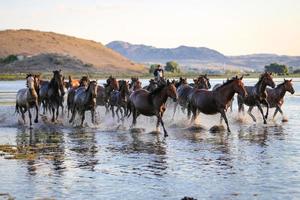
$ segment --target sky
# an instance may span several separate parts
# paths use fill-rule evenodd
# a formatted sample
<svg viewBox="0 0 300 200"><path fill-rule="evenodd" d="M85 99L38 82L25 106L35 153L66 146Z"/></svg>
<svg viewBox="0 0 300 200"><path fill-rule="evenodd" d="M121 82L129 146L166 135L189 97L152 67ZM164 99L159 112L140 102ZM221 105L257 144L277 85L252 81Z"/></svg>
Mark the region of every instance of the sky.
<svg viewBox="0 0 300 200"><path fill-rule="evenodd" d="M116 40L126 41L135 44L144 44L164 48L172 48L182 45L201 47L206 47L217 50L226 55L240 55L256 53L274 53L282 55L300 55L300 0L294 0L8 0L0 0L0 30L11 29L32 29L44 31L51 31L97 41L106 44L111 41Z"/></svg>

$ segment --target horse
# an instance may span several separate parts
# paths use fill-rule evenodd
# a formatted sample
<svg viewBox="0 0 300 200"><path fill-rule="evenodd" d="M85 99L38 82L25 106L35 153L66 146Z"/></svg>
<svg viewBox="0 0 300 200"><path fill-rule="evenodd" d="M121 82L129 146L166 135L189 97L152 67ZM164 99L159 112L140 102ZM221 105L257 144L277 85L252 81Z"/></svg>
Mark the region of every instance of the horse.
<svg viewBox="0 0 300 200"><path fill-rule="evenodd" d="M129 85L129 90L131 94L133 91L139 90L137 89L142 89L142 83L139 79L139 78L132 77L131 79L131 83Z"/></svg>
<svg viewBox="0 0 300 200"><path fill-rule="evenodd" d="M69 75L68 79L69 77L68 88L67 89L73 88L76 89L79 87L80 87L80 80L75 79L71 79L73 78Z"/></svg>
<svg viewBox="0 0 300 200"><path fill-rule="evenodd" d="M77 89L79 88L77 87L70 87L69 91L68 89L67 104L68 112L68 116L69 118L69 114L70 110L72 110L74 102L74 98L76 90ZM88 86L90 82L89 78L87 76L83 76L80 80L79 83L79 87L88 87Z"/></svg>
<svg viewBox="0 0 300 200"><path fill-rule="evenodd" d="M119 111L121 112L121 116L123 120L126 112L127 102L128 102L127 100L130 94L128 81L122 80L118 83L120 83L120 87L119 91L114 90L111 94L110 96L109 103L111 107L113 119L115 115L114 107L116 106L117 107L116 112L117 118L118 116L118 122L120 119L119 115ZM123 112L124 110L124 114L123 116Z"/></svg>
<svg viewBox="0 0 300 200"><path fill-rule="evenodd" d="M174 105L174 110L173 114L172 119L174 119L178 104L179 105L180 105L182 109L183 113L187 108L188 104L188 96L196 89L209 89L211 86L208 78L207 75L203 75L205 76L200 76L196 79L194 79L194 87L190 86L187 82L186 79L180 79L181 85L178 86L177 90L178 96L178 100Z"/></svg>
<svg viewBox="0 0 300 200"><path fill-rule="evenodd" d="M231 101L228 102L226 110L229 108L230 108L231 113L233 110L233 106L234 96L231 100ZM211 89L214 90L215 90L223 84L217 83L219 84L213 85L215 86Z"/></svg>
<svg viewBox="0 0 300 200"><path fill-rule="evenodd" d="M245 87L247 91L248 95L247 97L243 97L239 95L238 96L237 101L238 99L238 108L239 112L244 111L244 104L248 105L249 106L248 113L250 115L254 122L256 122L256 118L252 114L251 112L254 106L257 106L263 118L264 124L268 124L266 120L268 116L269 108L270 107L267 98L268 95L266 91L266 87L269 86L273 88L275 87L275 84L272 77L272 73L266 72L262 74L261 75L258 81L255 85L256 86L245 86ZM261 106L261 104L262 104L266 105L267 109L266 115L264 115L263 110Z"/></svg>
<svg viewBox="0 0 300 200"><path fill-rule="evenodd" d="M38 115L39 111L38 100L39 77L31 74L28 74L26 78L26 82L27 88L21 89L17 92L16 99L16 105L15 107L16 113L21 113L24 123L26 123L25 118L25 112L28 111L29 118L30 124L30 128L32 125L32 117L31 113L30 108L35 107L36 111L36 116L34 122L38 124Z"/></svg>
<svg viewBox="0 0 300 200"><path fill-rule="evenodd" d="M76 114L76 112L79 112L81 116L81 126L83 126L83 123L85 119L85 111L89 110L91 111L92 121L93 125L95 122L95 113L96 107L97 87L97 81L91 81L88 86L87 88L83 86L78 88L75 92L73 108L72 109L72 116L70 120L69 119L69 123L72 123L74 121Z"/></svg>
<svg viewBox="0 0 300 200"><path fill-rule="evenodd" d="M140 114L147 116L156 116L157 118L156 128L158 131L159 124L161 124L163 128L164 132L164 136L167 138L168 134L165 128L163 120L163 115L166 109L165 104L168 98L169 97L176 101L178 97L174 83L169 82L169 79L165 84L161 84L158 88L151 92L148 91L143 89L138 90L133 92L129 97L130 105L129 109L132 110L133 118L131 127L135 127L137 118ZM130 116L130 112L128 116L129 117Z"/></svg>
<svg viewBox="0 0 300 200"><path fill-rule="evenodd" d="M52 112L52 122L53 122L58 118L59 110L59 106L61 106L63 102L65 91L64 86L64 82L63 77L61 73L61 70L57 70L53 71L53 78L51 79L49 84L48 87L47 95L49 106ZM55 115L55 109L56 111L56 118Z"/></svg>
<svg viewBox="0 0 300 200"><path fill-rule="evenodd" d="M293 79L288 80L284 79L284 82L280 84L277 85L276 88L272 89L268 88L266 89L267 95L267 101L269 105L270 108L275 108L275 109L273 116L273 120L278 112L279 111L283 117L283 112L281 108L284 102L284 97L287 91L288 92L294 95L295 91L293 87L292 80ZM263 103L264 106L268 106L268 105Z"/></svg>
<svg viewBox="0 0 300 200"><path fill-rule="evenodd" d="M119 90L119 84L116 78L115 78L111 76L106 80L106 84L104 84L104 87L99 85L97 87L97 106L105 106L106 110L106 113L108 113L108 105L111 92L115 90L115 91Z"/></svg>
<svg viewBox="0 0 300 200"><path fill-rule="evenodd" d="M239 78L236 76L226 82L216 89L217 90L210 91L203 89L198 89L193 91L189 96L189 102L188 109L191 109L193 116L190 123L193 123L199 114L199 112L210 115L220 113L222 118L225 120L227 127L227 131L230 132L230 130L227 118L226 113L225 114L227 104L231 100L235 93L237 93L243 97L247 96L247 92L242 81L243 77Z"/></svg>
<svg viewBox="0 0 300 200"><path fill-rule="evenodd" d="M148 85L142 88L150 92L154 91L158 86L158 82L153 79L150 79L149 81L149 85Z"/></svg>

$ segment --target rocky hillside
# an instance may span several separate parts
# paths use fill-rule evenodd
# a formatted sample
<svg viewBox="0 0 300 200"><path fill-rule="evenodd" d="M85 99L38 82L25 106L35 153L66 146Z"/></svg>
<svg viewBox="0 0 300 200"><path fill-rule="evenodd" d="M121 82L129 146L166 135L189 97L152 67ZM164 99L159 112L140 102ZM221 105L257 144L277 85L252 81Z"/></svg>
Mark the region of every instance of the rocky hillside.
<svg viewBox="0 0 300 200"><path fill-rule="evenodd" d="M6 30L4 31L0 31L0 58L13 54L16 55L24 55L32 58L23 67L29 70L32 66L36 70L36 66L29 65L35 57L36 58L40 59L46 57L39 54L54 54L58 56L64 56L69 59L79 60L84 65L88 66L93 69L99 71L106 71L139 72L143 72L145 69L143 65L140 65L133 62L114 51L97 42L55 33L51 32L45 32L30 30ZM48 71L47 64L42 67L43 63L40 63L41 70L45 70ZM10 63L10 68L14 67L14 63ZM18 66L18 70L22 70L22 68ZM61 66L64 70L64 65ZM77 71L77 68L73 69Z"/></svg>

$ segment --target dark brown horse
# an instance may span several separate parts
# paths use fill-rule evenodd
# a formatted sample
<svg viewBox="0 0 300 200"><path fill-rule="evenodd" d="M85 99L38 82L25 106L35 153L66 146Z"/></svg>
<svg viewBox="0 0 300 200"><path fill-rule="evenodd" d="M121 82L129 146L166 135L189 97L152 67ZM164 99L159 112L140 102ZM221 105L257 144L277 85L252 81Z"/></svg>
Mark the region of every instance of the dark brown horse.
<svg viewBox="0 0 300 200"><path fill-rule="evenodd" d="M168 81L163 85L162 83L157 89L156 89L152 92L142 89L136 91L131 94L129 98L130 104L131 105L129 109L132 110L133 117L132 126L132 127L136 125L136 121L137 117L141 114L147 116L155 116L157 117L157 121L156 128L158 129L160 123L162 125L164 132L164 137L168 136L167 132L164 126L164 123L162 118L164 113L166 109L165 104L168 98L169 97L175 100L177 100L177 95L176 88L174 84Z"/></svg>
<svg viewBox="0 0 300 200"><path fill-rule="evenodd" d="M257 119L253 116L251 112L254 106L257 106L260 111L265 125L268 122L266 120L268 116L269 108L270 107L267 98L268 95L266 91L266 87L269 86L273 88L275 87L275 84L272 77L272 73L266 72L260 75L259 81L254 85L256 86L245 86L248 95L247 97L243 97L239 95L238 96L237 101L238 99L238 108L239 112L244 111L244 105L245 103L248 107L249 105L248 113L252 118L255 123ZM261 104L262 104L266 105L267 109L266 115L264 115L263 110L261 106Z"/></svg>
<svg viewBox="0 0 300 200"><path fill-rule="evenodd" d="M231 101L228 102L226 110L229 108L230 108L231 113L233 110L233 106L234 96ZM215 90L223 84L217 84L215 85L214 86L212 90Z"/></svg>
<svg viewBox="0 0 300 200"><path fill-rule="evenodd" d="M113 119L115 116L114 106L115 107L117 107L116 112L117 118L118 116L118 122L120 119L119 111L121 114L121 116L122 120L123 120L125 116L128 99L130 93L129 90L129 85L128 81L122 80L118 82L120 87L119 91L116 91L116 90L112 92L111 93L110 97L109 102L111 108Z"/></svg>
<svg viewBox="0 0 300 200"><path fill-rule="evenodd" d="M243 77L239 78L237 76L226 82L221 86L214 91L210 91L202 89L197 89L192 92L189 96L189 104L188 109L191 109L193 115L191 123L192 121L193 123L200 112L210 115L220 113L222 118L225 120L227 127L228 133L230 130L228 122L225 111L228 103L233 97L235 92L244 97L248 94L247 93L244 87L243 80L242 82Z"/></svg>
<svg viewBox="0 0 300 200"><path fill-rule="evenodd" d="M276 88L272 89L268 88L266 89L267 93L267 101L269 104L270 109L271 108L275 108L275 109L273 117L274 119L275 117L278 112L279 111L283 117L283 113L281 107L283 105L284 101L284 97L287 91L288 93L294 94L295 91L293 87L292 80L293 79L289 80L284 79L284 82L280 84L277 85ZM264 104L263 105L267 106L269 105Z"/></svg>
<svg viewBox="0 0 300 200"><path fill-rule="evenodd" d="M156 82L154 79L150 79L149 81L149 85L148 85L142 88L150 92L154 91L158 86L157 80Z"/></svg>
<svg viewBox="0 0 300 200"><path fill-rule="evenodd" d="M209 89L211 86L208 78L205 74L204 76L200 76L196 79L194 79L194 87L190 86L187 82L186 79L182 79L180 80L181 84L177 89L178 96L178 100L179 101L175 102L174 107L173 117L172 118L174 119L178 104L180 105L183 112L187 109L188 103L188 97L196 88L199 89Z"/></svg>
<svg viewBox="0 0 300 200"><path fill-rule="evenodd" d="M85 111L90 110L91 112L92 119L92 123L95 123L95 113L96 107L97 87L97 81L91 81L86 89L86 87L80 87L75 91L74 102L72 110L72 116L69 121L71 124L74 120L77 112L81 115L81 126L82 126L85 119Z"/></svg>
<svg viewBox="0 0 300 200"><path fill-rule="evenodd" d="M30 128L32 125L32 117L30 109L35 106L36 112L36 117L34 121L36 124L38 121L38 116L39 112L38 99L39 80L39 76L28 74L26 78L26 84L27 88L22 89L17 92L16 99L16 104L15 108L17 113L21 113L23 120L25 124L25 112L28 111L29 118L30 122Z"/></svg>
<svg viewBox="0 0 300 200"><path fill-rule="evenodd" d="M131 83L129 85L129 89L131 93L134 91L139 90L137 89L142 89L142 84L138 77L132 77L131 79Z"/></svg>
<svg viewBox="0 0 300 200"><path fill-rule="evenodd" d="M106 114L108 112L109 100L111 92L115 90L115 91L119 90L119 84L116 78L115 78L111 76L106 80L106 84L104 84L104 87L99 85L98 84L97 91L97 106L105 106L106 110Z"/></svg>
<svg viewBox="0 0 300 200"><path fill-rule="evenodd" d="M63 77L61 73L61 70L56 70L54 71L53 72L53 77L50 81L48 88L47 95L49 106L52 112L52 122L53 122L58 118L59 110L59 106L61 106L64 96L65 92L64 87L64 82ZM56 117L55 116L56 113Z"/></svg>

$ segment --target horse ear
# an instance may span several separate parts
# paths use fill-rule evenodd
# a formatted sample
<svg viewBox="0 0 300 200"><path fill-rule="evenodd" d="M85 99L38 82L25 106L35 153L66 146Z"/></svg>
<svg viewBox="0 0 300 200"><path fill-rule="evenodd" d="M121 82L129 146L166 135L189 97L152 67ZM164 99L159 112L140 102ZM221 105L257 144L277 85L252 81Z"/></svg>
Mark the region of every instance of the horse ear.
<svg viewBox="0 0 300 200"><path fill-rule="evenodd" d="M284 82L286 82L286 79L284 77Z"/></svg>
<svg viewBox="0 0 300 200"><path fill-rule="evenodd" d="M290 83L292 80L293 79L290 79Z"/></svg>
<svg viewBox="0 0 300 200"><path fill-rule="evenodd" d="M242 80L244 76L243 74L240 78L240 80Z"/></svg>
<svg viewBox="0 0 300 200"><path fill-rule="evenodd" d="M167 81L167 85L171 84L170 83L169 78Z"/></svg>

